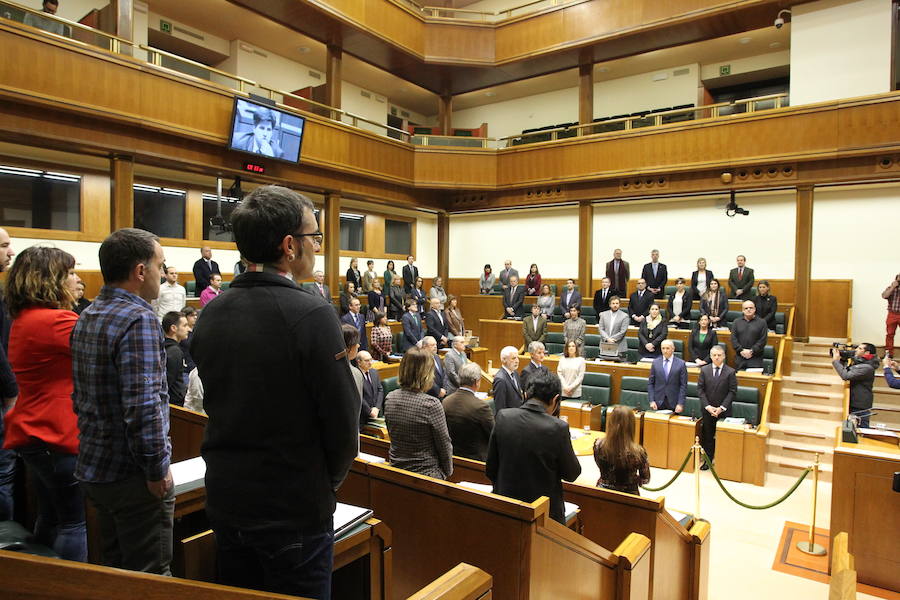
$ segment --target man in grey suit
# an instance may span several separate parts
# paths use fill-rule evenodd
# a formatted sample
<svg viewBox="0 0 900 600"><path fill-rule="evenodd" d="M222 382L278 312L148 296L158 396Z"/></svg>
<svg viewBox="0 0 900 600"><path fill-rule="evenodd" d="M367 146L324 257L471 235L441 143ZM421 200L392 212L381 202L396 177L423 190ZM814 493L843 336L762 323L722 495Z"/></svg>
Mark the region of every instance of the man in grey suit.
<svg viewBox="0 0 900 600"><path fill-rule="evenodd" d="M502 285L502 289L505 291L510 285L510 278L516 277L518 281L519 274L518 271L512 267L511 260L507 259L504 264L504 268L499 275L499 279Z"/></svg>
<svg viewBox="0 0 900 600"><path fill-rule="evenodd" d="M313 287L314 293L323 298L327 303L332 304L332 298L330 290L324 282L324 273L320 270L318 270L313 273L314 282Z"/></svg>
<svg viewBox="0 0 900 600"><path fill-rule="evenodd" d="M599 316L598 323L599 333L603 342L618 344L617 357L627 353L627 342L625 338L628 328L629 318L625 311L620 310L620 300L618 296L612 296L609 301L609 310L604 312Z"/></svg>
<svg viewBox="0 0 900 600"><path fill-rule="evenodd" d="M731 269L728 280L730 291L729 297L744 300L751 298L755 278L753 269L745 266L746 259L744 255L737 255L737 268Z"/></svg>
<svg viewBox="0 0 900 600"><path fill-rule="evenodd" d="M444 357L444 368L446 373L447 383L446 388L448 396L454 393L460 386L459 379L460 368L468 362L465 352L466 342L462 336L456 336L451 342L451 348Z"/></svg>
<svg viewBox="0 0 900 600"><path fill-rule="evenodd" d="M492 395L494 399L494 414L505 408L518 408L523 404L522 388L519 376L516 371L519 361L517 348L510 346L502 348L500 356L502 367L495 374L492 387Z"/></svg>
<svg viewBox="0 0 900 600"><path fill-rule="evenodd" d="M710 352L711 363L706 365L701 368L697 387L703 416L701 422L701 445L712 462L715 452L716 425L718 420L728 415L737 390L736 371L725 363L725 351L722 346L718 345L712 348ZM708 466L704 463L700 470L708 470Z"/></svg>
<svg viewBox="0 0 900 600"><path fill-rule="evenodd" d="M687 379L687 369L685 363L681 358L674 356L674 341L666 339L662 341L660 345L662 354L653 361L648 380L648 398L651 409L656 410L671 410L679 414L683 411L683 407L686 395Z"/></svg>

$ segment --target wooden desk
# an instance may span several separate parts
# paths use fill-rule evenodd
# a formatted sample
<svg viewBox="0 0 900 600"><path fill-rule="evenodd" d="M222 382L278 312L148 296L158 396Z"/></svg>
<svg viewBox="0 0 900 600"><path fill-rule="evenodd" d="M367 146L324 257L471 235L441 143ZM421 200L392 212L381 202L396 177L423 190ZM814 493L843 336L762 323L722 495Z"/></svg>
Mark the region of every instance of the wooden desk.
<svg viewBox="0 0 900 600"><path fill-rule="evenodd" d="M698 436L698 427L699 421L694 421L689 417L671 416L668 422L669 427L668 438L667 463L667 468L674 470L679 468L688 450L694 443L696 434ZM689 461L684 471L688 473L693 473L693 462Z"/></svg>
<svg viewBox="0 0 900 600"><path fill-rule="evenodd" d="M841 531L849 533L849 551L854 555L858 582L900 592L900 494L891 490L893 473L900 470L900 448L896 445L881 441L861 438L858 444L843 443L838 428L833 459L832 493L830 530L832 539Z"/></svg>
<svg viewBox="0 0 900 600"><path fill-rule="evenodd" d="M652 412L642 413L643 431L642 444L647 452L649 460L651 466L661 468L669 468L669 422L671 415Z"/></svg>

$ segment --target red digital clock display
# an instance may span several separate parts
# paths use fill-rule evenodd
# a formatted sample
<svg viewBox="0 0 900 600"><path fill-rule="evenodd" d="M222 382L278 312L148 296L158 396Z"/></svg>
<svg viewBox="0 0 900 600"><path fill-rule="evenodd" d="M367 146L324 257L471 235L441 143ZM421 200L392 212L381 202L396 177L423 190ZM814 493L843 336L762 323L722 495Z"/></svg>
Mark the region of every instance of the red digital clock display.
<svg viewBox="0 0 900 600"><path fill-rule="evenodd" d="M260 174L264 174L266 169L264 165L249 162L245 162L243 165L243 169L248 172Z"/></svg>

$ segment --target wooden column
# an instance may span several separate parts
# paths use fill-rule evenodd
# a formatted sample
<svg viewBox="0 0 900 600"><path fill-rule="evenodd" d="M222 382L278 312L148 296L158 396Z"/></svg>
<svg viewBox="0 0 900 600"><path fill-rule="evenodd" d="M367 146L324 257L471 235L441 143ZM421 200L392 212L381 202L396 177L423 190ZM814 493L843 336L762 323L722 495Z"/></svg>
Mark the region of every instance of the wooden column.
<svg viewBox="0 0 900 600"><path fill-rule="evenodd" d="M203 205L202 192L198 189L190 189L187 193L185 207L185 239L203 241Z"/></svg>
<svg viewBox="0 0 900 600"><path fill-rule="evenodd" d="M133 199L134 165L132 157L114 156L111 160L110 174L111 194L111 231L134 226L134 204Z"/></svg>
<svg viewBox="0 0 900 600"><path fill-rule="evenodd" d="M334 295L338 294L340 277L340 195L336 193L326 193L324 206L325 228L324 234L325 238L324 254L325 258L325 281Z"/></svg>
<svg viewBox="0 0 900 600"><path fill-rule="evenodd" d="M438 125L443 135L451 135L452 129L452 96L448 94L439 96L438 117Z"/></svg>
<svg viewBox="0 0 900 600"><path fill-rule="evenodd" d="M114 33L119 37L130 41L134 41L134 9L133 0L111 0L110 4L115 22L115 28ZM122 54L133 55L132 48L123 44L119 49Z"/></svg>
<svg viewBox="0 0 900 600"><path fill-rule="evenodd" d="M449 214L441 211L438 215L437 227L438 231L437 247L438 251L438 275L443 279L444 287L448 287L449 271Z"/></svg>
<svg viewBox="0 0 900 600"><path fill-rule="evenodd" d="M793 338L798 341L807 342L809 335L811 271L812 235L814 190L813 186L799 186L796 192L795 266L794 271L795 289Z"/></svg>
<svg viewBox="0 0 900 600"><path fill-rule="evenodd" d="M341 108L342 55L342 49L340 45L329 43L326 46L326 80L325 103L334 108Z"/></svg>
<svg viewBox="0 0 900 600"><path fill-rule="evenodd" d="M587 124L593 121L593 105L594 97L593 64L591 60L591 51L588 49L581 53L579 68L579 124Z"/></svg>
<svg viewBox="0 0 900 600"><path fill-rule="evenodd" d="M579 243L578 266L578 284L586 305L590 302L593 270L593 212L591 200L581 200L579 204Z"/></svg>

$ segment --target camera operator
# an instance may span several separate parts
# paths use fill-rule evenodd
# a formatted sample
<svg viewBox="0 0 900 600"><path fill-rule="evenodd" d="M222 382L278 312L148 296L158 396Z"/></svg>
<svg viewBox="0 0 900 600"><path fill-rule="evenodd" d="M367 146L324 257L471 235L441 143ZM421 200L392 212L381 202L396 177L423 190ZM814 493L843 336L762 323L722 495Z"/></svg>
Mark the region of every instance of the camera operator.
<svg viewBox="0 0 900 600"><path fill-rule="evenodd" d="M891 359L892 357L885 355L883 364L885 381L890 388L900 389L900 376L895 375L894 371L898 369L898 362Z"/></svg>
<svg viewBox="0 0 900 600"><path fill-rule="evenodd" d="M853 355L847 358L848 365L843 364L844 358L838 348L832 348L831 353L834 369L841 378L850 382L850 414L868 413L872 406L873 400L873 387L875 371L879 364L879 360L875 354L875 346L869 343L861 343L855 349ZM869 416L860 416L859 427L869 427Z"/></svg>
<svg viewBox="0 0 900 600"><path fill-rule="evenodd" d="M895 278L882 294L882 297L888 301L888 311L886 321L886 334L885 345L886 355L893 357L894 337L896 329L900 324L900 272L895 277Z"/></svg>

